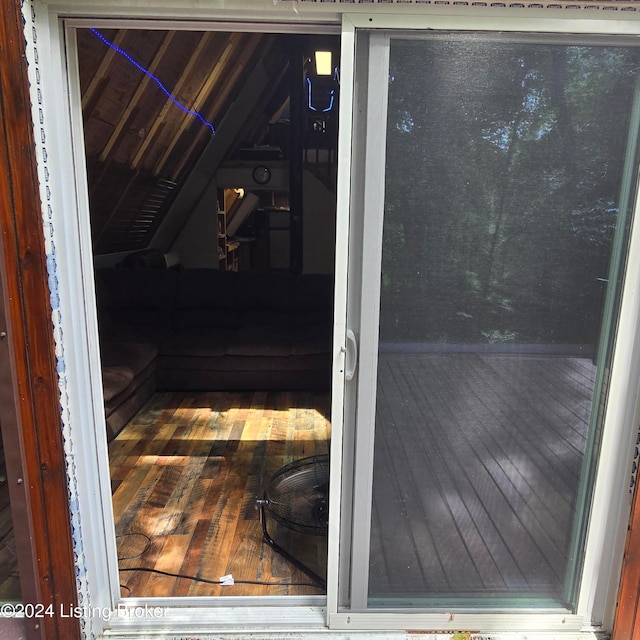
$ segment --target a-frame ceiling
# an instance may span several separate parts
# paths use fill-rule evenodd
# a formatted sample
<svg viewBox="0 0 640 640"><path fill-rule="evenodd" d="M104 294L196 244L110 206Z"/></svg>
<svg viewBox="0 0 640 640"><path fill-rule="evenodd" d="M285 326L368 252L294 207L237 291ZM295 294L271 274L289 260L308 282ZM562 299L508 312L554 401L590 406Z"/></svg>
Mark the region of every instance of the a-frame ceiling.
<svg viewBox="0 0 640 640"><path fill-rule="evenodd" d="M269 134L269 124L281 113L289 95L287 72L289 62L288 37L259 33L244 33L108 29L102 30L80 29L77 33L80 81L94 253L106 253L142 249L148 245L171 201L207 145L215 144L214 133L245 88L257 64L262 64L271 80L255 101L229 152L248 146L264 144Z"/></svg>

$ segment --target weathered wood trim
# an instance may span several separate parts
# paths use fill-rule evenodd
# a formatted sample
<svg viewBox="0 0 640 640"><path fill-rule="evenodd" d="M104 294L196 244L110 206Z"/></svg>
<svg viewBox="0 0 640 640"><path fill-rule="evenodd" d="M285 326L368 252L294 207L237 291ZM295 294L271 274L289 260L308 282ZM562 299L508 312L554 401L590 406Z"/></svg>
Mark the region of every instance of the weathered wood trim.
<svg viewBox="0 0 640 640"><path fill-rule="evenodd" d="M636 484L625 551L616 612L615 616L612 640L632 640L640 634L640 505L639 492Z"/></svg>
<svg viewBox="0 0 640 640"><path fill-rule="evenodd" d="M76 587L60 408L41 212L25 53L25 44L19 0L3 0L0 15L0 109L2 129L2 143L0 147L0 225L6 258L0 268L5 269L8 305L7 312L13 332L8 337L14 353L20 406L21 426L25 454L24 467L33 522L32 541L35 558L40 602L53 607L54 615L41 618L46 638L70 640L80 637L79 619L58 616L62 606L66 611L77 603Z"/></svg>

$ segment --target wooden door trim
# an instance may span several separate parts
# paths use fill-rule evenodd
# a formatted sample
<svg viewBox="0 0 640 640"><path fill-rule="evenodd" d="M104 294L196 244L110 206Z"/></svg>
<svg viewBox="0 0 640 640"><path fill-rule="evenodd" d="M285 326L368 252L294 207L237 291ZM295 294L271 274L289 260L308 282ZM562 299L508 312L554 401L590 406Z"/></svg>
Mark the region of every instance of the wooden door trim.
<svg viewBox="0 0 640 640"><path fill-rule="evenodd" d="M631 640L635 637L634 632L640 632L640 501L638 487L636 482L623 562L618 598L614 621L612 640Z"/></svg>
<svg viewBox="0 0 640 640"><path fill-rule="evenodd" d="M19 0L3 0L0 15L0 118L3 143L0 147L0 226L4 250L4 263L0 264L5 276L6 313L11 333L6 337L13 352L23 448L23 466L32 521L32 541L39 603L51 606L52 615L29 621L35 626L39 622L47 639L80 639L80 621L73 617L60 617L59 612L77 604L77 595L61 417L42 219L25 50L25 38Z"/></svg>

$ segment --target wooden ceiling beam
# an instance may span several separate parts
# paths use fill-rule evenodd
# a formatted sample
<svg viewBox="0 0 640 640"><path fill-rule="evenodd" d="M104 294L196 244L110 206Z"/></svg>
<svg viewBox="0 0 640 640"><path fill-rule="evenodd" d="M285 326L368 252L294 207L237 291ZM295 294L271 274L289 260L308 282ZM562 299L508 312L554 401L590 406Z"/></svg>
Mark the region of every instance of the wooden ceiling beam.
<svg viewBox="0 0 640 640"><path fill-rule="evenodd" d="M250 60L253 56L258 46L264 42L264 36L252 37L247 45L243 47L241 56L238 60L230 77L226 78L223 87L210 111L206 114L206 118L210 121L217 119L225 108L225 104L229 94L236 84L241 74L245 71ZM198 145L205 132L202 128L193 138L187 150L183 153L180 161L173 171L171 180L176 181ZM272 36L264 47L264 54L273 46L275 40Z"/></svg>
<svg viewBox="0 0 640 640"><path fill-rule="evenodd" d="M193 167L189 167L189 171L182 182L174 200L168 210L151 243L151 247L166 251L170 250L184 225L185 220L192 215L197 216L200 209L211 212L211 207L215 207L217 187L214 177L218 168L237 142L247 122L251 120L254 111L272 82L272 76L265 67L262 58L257 58L251 68L231 107L226 110L225 116L220 123L215 137L210 137L202 154L198 156Z"/></svg>
<svg viewBox="0 0 640 640"><path fill-rule="evenodd" d="M103 91L107 85L106 79L111 66L116 55L116 51L112 47L107 47L107 50L98 68L82 97L82 107L84 116L91 115L85 113L86 106L92 102L95 104L97 100L97 94L98 90ZM126 35L126 30L121 29L117 33L112 42L115 46L120 47ZM94 94L96 94L96 100L94 100Z"/></svg>
<svg viewBox="0 0 640 640"><path fill-rule="evenodd" d="M121 115L116 126L101 153L99 158L101 162L106 162L109 158L125 127L130 121L132 116L137 110L138 105L152 80L150 75L144 74L140 82L123 113ZM149 74L154 74L163 60L175 36L175 32L170 31L165 36L148 67Z"/></svg>
<svg viewBox="0 0 640 640"><path fill-rule="evenodd" d="M130 166L135 170L139 169L147 151L154 141L156 136L161 129L167 114L173 105L171 100L168 97L162 108L156 117L150 129L145 138L137 150ZM176 84L173 88L173 93L178 94L188 79L193 69L198 62L204 50L213 36L213 32L204 32L201 37L189 60Z"/></svg>
<svg viewBox="0 0 640 640"><path fill-rule="evenodd" d="M211 71L203 83L191 105L189 105L189 109L193 111L198 111L208 98L219 79L223 74L230 57L235 50L238 42L241 38L240 34L236 33L229 34L228 43ZM166 148L164 153L155 166L153 170L153 175L159 175L164 168L173 150L191 123L192 115L184 113L181 119L180 125L175 131L172 140Z"/></svg>

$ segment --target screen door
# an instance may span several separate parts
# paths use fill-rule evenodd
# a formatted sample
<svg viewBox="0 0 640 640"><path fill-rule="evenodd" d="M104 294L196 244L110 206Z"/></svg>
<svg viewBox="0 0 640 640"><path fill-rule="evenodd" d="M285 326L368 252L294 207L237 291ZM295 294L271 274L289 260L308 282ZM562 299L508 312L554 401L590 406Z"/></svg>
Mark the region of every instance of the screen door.
<svg viewBox="0 0 640 640"><path fill-rule="evenodd" d="M359 36L356 68L369 79L359 87L362 119L360 149L361 201L353 212L363 236L358 281L358 318L351 325L359 340L359 368L353 388L355 411L355 461L350 589L345 604L352 610L399 610L445 606L542 608L575 606L606 399L637 172L639 50L604 38L575 39L484 33L374 32Z"/></svg>

